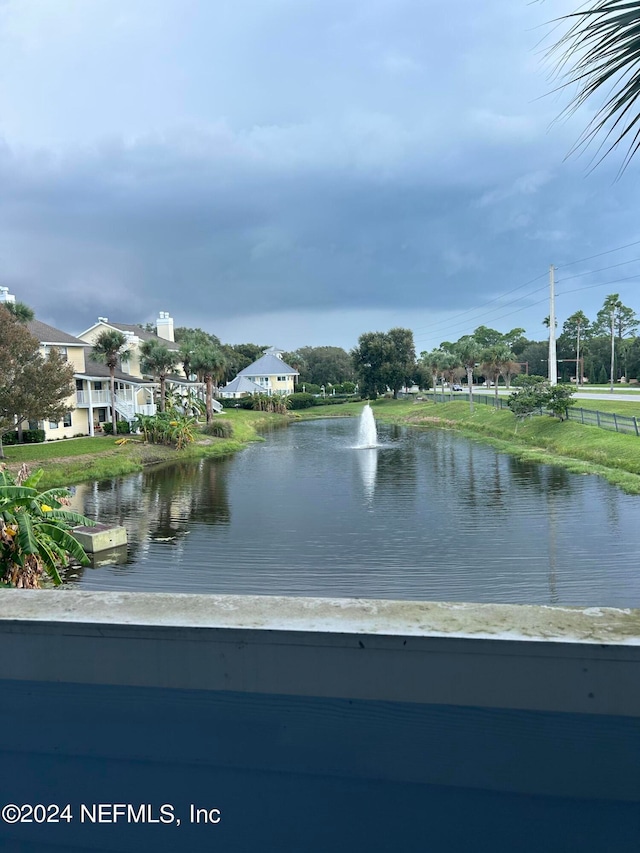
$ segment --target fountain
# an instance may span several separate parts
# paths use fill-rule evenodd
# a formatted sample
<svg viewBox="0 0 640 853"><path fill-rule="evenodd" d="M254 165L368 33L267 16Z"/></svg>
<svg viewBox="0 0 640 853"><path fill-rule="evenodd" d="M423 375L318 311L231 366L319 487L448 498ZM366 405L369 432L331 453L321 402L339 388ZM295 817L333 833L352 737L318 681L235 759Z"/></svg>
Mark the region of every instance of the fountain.
<svg viewBox="0 0 640 853"><path fill-rule="evenodd" d="M377 431L375 421L371 407L368 402L362 412L359 420L358 441L357 448L374 448L378 446Z"/></svg>

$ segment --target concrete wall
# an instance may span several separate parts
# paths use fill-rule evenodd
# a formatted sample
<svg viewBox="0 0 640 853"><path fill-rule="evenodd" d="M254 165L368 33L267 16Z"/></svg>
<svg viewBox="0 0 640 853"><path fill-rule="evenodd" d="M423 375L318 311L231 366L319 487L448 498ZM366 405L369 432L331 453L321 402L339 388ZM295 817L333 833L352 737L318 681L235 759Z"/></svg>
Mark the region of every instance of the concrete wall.
<svg viewBox="0 0 640 853"><path fill-rule="evenodd" d="M157 832L151 828L66 826L54 837L80 849L131 850L197 849L248 850L570 850L636 849L640 815L640 619L639 611L293 598L73 592L64 590L37 592L5 591L0 600L0 714L11 723L0 734L0 760L8 771L0 785L0 796L27 796L65 795L77 802L91 800L146 802L152 795L184 812L192 800L224 805L224 834L205 836L202 826ZM54 840L51 827L0 826L0 838L30 850ZM425 815L432 846L416 846L425 837ZM35 714L39 724L23 726Z"/></svg>

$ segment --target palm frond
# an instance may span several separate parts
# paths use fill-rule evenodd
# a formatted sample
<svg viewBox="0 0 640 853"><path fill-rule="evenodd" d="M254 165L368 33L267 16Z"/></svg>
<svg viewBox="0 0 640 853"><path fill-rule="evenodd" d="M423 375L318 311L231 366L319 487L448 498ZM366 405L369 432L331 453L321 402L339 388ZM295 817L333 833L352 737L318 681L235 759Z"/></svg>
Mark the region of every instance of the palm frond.
<svg viewBox="0 0 640 853"><path fill-rule="evenodd" d="M560 81L558 89L577 86L577 91L563 115L571 114L608 87L603 103L572 149L570 154L603 137L594 157L596 166L623 141L630 143L619 172L625 169L640 146L640 115L638 111L638 99L640 95L640 0L597 0L584 8L561 19L569 24L569 28L550 50L549 55L556 58L555 77Z"/></svg>

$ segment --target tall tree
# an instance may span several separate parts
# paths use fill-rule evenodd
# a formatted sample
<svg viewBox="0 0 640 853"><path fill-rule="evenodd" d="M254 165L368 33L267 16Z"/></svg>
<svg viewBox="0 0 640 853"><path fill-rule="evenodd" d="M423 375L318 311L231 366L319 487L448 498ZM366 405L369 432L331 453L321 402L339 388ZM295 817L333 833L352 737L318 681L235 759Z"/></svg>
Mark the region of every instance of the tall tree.
<svg viewBox="0 0 640 853"><path fill-rule="evenodd" d="M514 360L514 356L509 347L504 344L498 344L484 349L481 356L481 364L483 371L490 376L494 383L496 404L498 399L498 386L499 378L507 362Z"/></svg>
<svg viewBox="0 0 640 853"><path fill-rule="evenodd" d="M212 408L212 389L214 380L219 382L224 374L225 366L225 358L222 349L211 344L198 347L193 354L192 359L192 366L195 371L206 384L206 420L208 424L211 421L213 413Z"/></svg>
<svg viewBox="0 0 640 853"><path fill-rule="evenodd" d="M598 312L594 326L594 333L599 334L609 334L610 338L610 388L612 392L615 379L615 369L616 337L618 341L618 349L621 349L623 339L637 330L639 322L633 310L624 305L619 298L619 294L609 294L605 299L602 309Z"/></svg>
<svg viewBox="0 0 640 853"><path fill-rule="evenodd" d="M179 361L179 355L174 351L169 350L166 345L153 339L142 342L140 347L141 359L141 369L142 373L151 375L160 380L160 411L164 413L166 406L166 377L175 370Z"/></svg>
<svg viewBox="0 0 640 853"><path fill-rule="evenodd" d="M113 435L117 435L116 416L115 370L120 362L129 360L129 352L127 348L127 337L121 332L114 329L106 329L98 335L93 345L92 352L92 358L96 361L106 364L110 373L111 419Z"/></svg>
<svg viewBox="0 0 640 853"><path fill-rule="evenodd" d="M363 395L374 395L385 392L388 386L396 397L399 389L413 380L415 369L415 350L412 330L397 327L387 333L379 332L369 332L359 336L358 345L352 352L352 361Z"/></svg>
<svg viewBox="0 0 640 853"><path fill-rule="evenodd" d="M583 384L583 372L581 368L581 344L590 327L590 321L582 310L578 310L568 318L563 325L563 334L575 340L576 366L576 386Z"/></svg>
<svg viewBox="0 0 640 853"><path fill-rule="evenodd" d="M455 344L455 348L466 371L470 405L470 411L474 412L473 389L473 371L480 358L482 349L474 335L468 335L463 337Z"/></svg>
<svg viewBox="0 0 640 853"><path fill-rule="evenodd" d="M0 458L4 457L1 436L23 421L47 419L58 420L69 410L68 398L73 392L73 368L63 360L57 350L53 348L46 359L42 358L39 342L9 310L0 305Z"/></svg>

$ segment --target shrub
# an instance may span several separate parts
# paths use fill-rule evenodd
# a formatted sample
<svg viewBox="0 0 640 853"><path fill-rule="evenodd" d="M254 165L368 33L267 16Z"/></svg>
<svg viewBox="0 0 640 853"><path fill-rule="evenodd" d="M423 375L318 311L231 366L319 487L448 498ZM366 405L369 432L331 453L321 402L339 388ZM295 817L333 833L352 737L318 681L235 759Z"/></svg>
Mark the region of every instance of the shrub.
<svg viewBox="0 0 640 853"><path fill-rule="evenodd" d="M536 386L546 382L547 378L543 376L532 374L521 374L514 377L511 382L511 385L515 387L523 387L521 388Z"/></svg>
<svg viewBox="0 0 640 853"><path fill-rule="evenodd" d="M35 429L33 430L25 429L22 434L23 443L41 443L45 441L45 431L42 429ZM17 431L9 431L2 436L2 442L5 446L18 444L18 435Z"/></svg>
<svg viewBox="0 0 640 853"><path fill-rule="evenodd" d="M313 394L309 393L296 392L290 395L289 400L290 401L289 405L292 410L308 408L313 406L316 402L316 399Z"/></svg>
<svg viewBox="0 0 640 853"><path fill-rule="evenodd" d="M129 422L120 420L121 421L117 421L117 434L130 434L130 430L131 431ZM102 429L106 435L113 435L112 422L104 422L102 425Z"/></svg>
<svg viewBox="0 0 640 853"><path fill-rule="evenodd" d="M215 419L207 425L203 426L201 430L204 434L224 438L230 438L233 434L233 425L230 421L222 419Z"/></svg>

